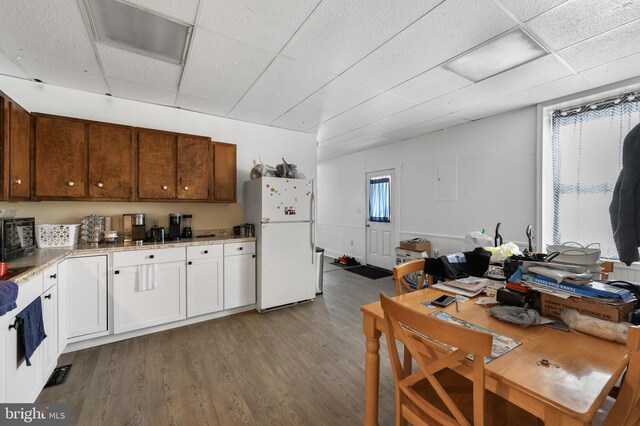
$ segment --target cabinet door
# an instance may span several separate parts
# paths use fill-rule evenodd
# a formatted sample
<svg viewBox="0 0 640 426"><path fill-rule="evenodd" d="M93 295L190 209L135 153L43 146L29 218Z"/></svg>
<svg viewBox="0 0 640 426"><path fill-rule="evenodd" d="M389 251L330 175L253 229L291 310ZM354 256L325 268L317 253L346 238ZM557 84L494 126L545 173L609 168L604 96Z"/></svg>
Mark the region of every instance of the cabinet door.
<svg viewBox="0 0 640 426"><path fill-rule="evenodd" d="M256 303L256 286L255 263L255 255L251 254L250 255L228 256L224 257L224 310Z"/></svg>
<svg viewBox="0 0 640 426"><path fill-rule="evenodd" d="M9 193L9 198L13 200L29 199L31 193L30 162L31 154L30 150L31 134L31 117L29 113L14 102L9 101L9 175L8 181Z"/></svg>
<svg viewBox="0 0 640 426"><path fill-rule="evenodd" d="M76 120L54 117L37 116L35 120L36 125L35 146L35 196L40 198L85 198L85 167L86 151L84 123Z"/></svg>
<svg viewBox="0 0 640 426"><path fill-rule="evenodd" d="M175 134L141 129L138 133L138 198L148 200L163 200L176 198L176 157L177 147Z"/></svg>
<svg viewBox="0 0 640 426"><path fill-rule="evenodd" d="M65 268L60 273L60 280L66 284L67 335L68 339L84 340L93 334L107 331L107 255L100 255L67 259Z"/></svg>
<svg viewBox="0 0 640 426"><path fill-rule="evenodd" d="M177 164L178 176L178 199L187 200L207 201L209 198L209 187L211 179L211 164L210 147L211 143L209 138L201 137L179 135L177 140L178 146L178 159Z"/></svg>
<svg viewBox="0 0 640 426"><path fill-rule="evenodd" d="M43 369L42 384L46 382L57 365L58 355L58 314L57 285L54 285L45 292L41 298L42 304L44 328L47 336L43 343Z"/></svg>
<svg viewBox="0 0 640 426"><path fill-rule="evenodd" d="M224 202L236 202L236 145L214 142L214 168L213 201Z"/></svg>
<svg viewBox="0 0 640 426"><path fill-rule="evenodd" d="M186 266L184 261L156 264L122 267L114 270L114 334L126 332L180 320L186 318ZM153 268L157 268L154 275L157 281L156 289L141 290L140 268Z"/></svg>
<svg viewBox="0 0 640 426"><path fill-rule="evenodd" d="M19 343L19 335L15 328L11 328L6 332L4 345L6 352L6 403L30 403L34 402L43 386L42 378L43 364L43 344L41 344L30 358L31 366L27 366L24 354ZM16 318L12 318L9 324L14 324Z"/></svg>
<svg viewBox="0 0 640 426"><path fill-rule="evenodd" d="M187 262L187 316L191 317L223 310L223 256L206 259L191 260Z"/></svg>
<svg viewBox="0 0 640 426"><path fill-rule="evenodd" d="M105 124L91 123L88 127L88 153L89 157L88 170L89 198L117 200L130 200L132 192L132 164L133 152L132 145L133 139L132 134L133 130L129 127Z"/></svg>

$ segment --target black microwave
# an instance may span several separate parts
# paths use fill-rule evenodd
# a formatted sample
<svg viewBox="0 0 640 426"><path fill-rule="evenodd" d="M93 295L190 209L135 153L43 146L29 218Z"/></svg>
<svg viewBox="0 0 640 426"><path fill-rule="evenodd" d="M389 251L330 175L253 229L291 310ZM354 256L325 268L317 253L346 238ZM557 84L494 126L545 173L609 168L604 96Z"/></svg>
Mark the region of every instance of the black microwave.
<svg viewBox="0 0 640 426"><path fill-rule="evenodd" d="M15 218L13 219L0 219L0 261L4 262L12 260L23 256L34 250L36 246L35 239L35 218Z"/></svg>

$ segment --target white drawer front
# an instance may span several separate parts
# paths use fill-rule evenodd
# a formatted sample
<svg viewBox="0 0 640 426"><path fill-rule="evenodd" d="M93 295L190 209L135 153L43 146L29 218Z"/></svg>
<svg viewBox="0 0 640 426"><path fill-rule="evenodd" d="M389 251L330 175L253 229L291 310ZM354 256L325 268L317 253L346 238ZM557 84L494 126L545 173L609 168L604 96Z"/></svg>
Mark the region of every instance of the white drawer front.
<svg viewBox="0 0 640 426"><path fill-rule="evenodd" d="M47 290L57 283L58 272L57 269L57 264L45 270L43 273L44 290L46 291Z"/></svg>
<svg viewBox="0 0 640 426"><path fill-rule="evenodd" d="M255 242L243 242L241 243L232 243L224 244L224 255L227 256L247 254L251 254L255 253Z"/></svg>
<svg viewBox="0 0 640 426"><path fill-rule="evenodd" d="M114 267L130 266L154 263L160 263L178 261L185 261L186 257L185 248L179 248L153 249L144 249L132 251L118 252L114 253L113 262Z"/></svg>
<svg viewBox="0 0 640 426"><path fill-rule="evenodd" d="M44 290L43 285L43 281L42 274L38 274L27 282L20 285L19 286L18 296L16 301L17 307L10 313L14 315L20 312L42 294Z"/></svg>
<svg viewBox="0 0 640 426"><path fill-rule="evenodd" d="M187 247L187 259L192 260L210 258L223 256L224 251L223 244L216 244L218 245L213 245L191 246Z"/></svg>

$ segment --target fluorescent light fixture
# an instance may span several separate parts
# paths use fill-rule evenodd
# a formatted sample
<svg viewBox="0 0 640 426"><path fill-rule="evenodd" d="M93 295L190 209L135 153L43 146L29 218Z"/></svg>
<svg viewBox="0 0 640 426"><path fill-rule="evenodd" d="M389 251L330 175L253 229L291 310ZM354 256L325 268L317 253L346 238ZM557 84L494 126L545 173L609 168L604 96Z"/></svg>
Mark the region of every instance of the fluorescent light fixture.
<svg viewBox="0 0 640 426"><path fill-rule="evenodd" d="M455 58L443 65L444 68L472 81L477 82L527 63L549 54L550 53L521 28L516 28L481 45Z"/></svg>
<svg viewBox="0 0 640 426"><path fill-rule="evenodd" d="M96 41L180 65L184 64L188 45L192 31L192 27L115 0L85 0L91 27Z"/></svg>

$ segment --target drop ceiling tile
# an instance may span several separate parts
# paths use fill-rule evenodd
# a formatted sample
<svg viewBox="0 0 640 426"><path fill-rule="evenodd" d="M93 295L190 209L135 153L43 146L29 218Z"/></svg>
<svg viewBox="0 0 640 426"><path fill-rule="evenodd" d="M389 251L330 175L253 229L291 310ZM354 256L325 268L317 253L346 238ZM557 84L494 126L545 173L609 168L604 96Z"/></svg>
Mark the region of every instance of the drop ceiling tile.
<svg viewBox="0 0 640 426"><path fill-rule="evenodd" d="M454 116L448 115L413 126L384 135L388 138L398 141L409 139L444 129L468 122L470 121Z"/></svg>
<svg viewBox="0 0 640 426"><path fill-rule="evenodd" d="M274 53L278 53L319 3L319 0L286 0L264 1L242 0L203 0L203 5L199 20L198 25Z"/></svg>
<svg viewBox="0 0 640 426"><path fill-rule="evenodd" d="M469 85L473 83L472 82L454 73L440 67L436 67L388 91L391 94L421 103L431 100Z"/></svg>
<svg viewBox="0 0 640 426"><path fill-rule="evenodd" d="M407 0L399 1L377 0L324 0L285 48L283 54L319 68L328 70L335 73L340 73L358 61L440 3L442 0Z"/></svg>
<svg viewBox="0 0 640 426"><path fill-rule="evenodd" d="M0 74L27 79L31 79L28 75L6 55L0 51Z"/></svg>
<svg viewBox="0 0 640 426"><path fill-rule="evenodd" d="M206 98L215 99L223 103L234 104L238 101L257 79L274 57L273 54L247 44L201 28L196 28L192 45L188 54L180 90L182 94Z"/></svg>
<svg viewBox="0 0 640 426"><path fill-rule="evenodd" d="M2 2L2 10L0 14L0 46L6 54L12 57L18 56L42 63L95 74L101 73L97 60L77 2L65 0L42 0L24 1L14 0Z"/></svg>
<svg viewBox="0 0 640 426"><path fill-rule="evenodd" d="M156 13L188 24L193 25L195 21L199 0L119 0L121 1Z"/></svg>
<svg viewBox="0 0 640 426"><path fill-rule="evenodd" d="M640 20L628 24L620 27L614 30L558 51L558 54L566 60L568 64L578 71L581 71L611 62L640 52L640 37L637 36L640 32Z"/></svg>
<svg viewBox="0 0 640 426"><path fill-rule="evenodd" d="M240 105L236 105L226 117L254 123L265 124L269 124L278 118L279 114L267 111L258 110L250 108Z"/></svg>
<svg viewBox="0 0 640 426"><path fill-rule="evenodd" d="M502 3L522 21L527 21L563 3L568 0L502 0Z"/></svg>
<svg viewBox="0 0 640 426"><path fill-rule="evenodd" d="M289 111L292 116L311 121L316 120L318 123L329 119L381 93L376 90L348 80L342 77L338 77Z"/></svg>
<svg viewBox="0 0 640 426"><path fill-rule="evenodd" d="M309 133L315 133L317 137L317 142L323 142L330 139L343 134L347 132L346 130L334 127L325 124L321 124L311 129L309 129Z"/></svg>
<svg viewBox="0 0 640 426"><path fill-rule="evenodd" d="M571 0L527 22L527 27L554 49L558 50L600 34L640 18L640 0Z"/></svg>
<svg viewBox="0 0 640 426"><path fill-rule="evenodd" d="M430 108L423 105L419 105L398 113L373 123L363 128L363 130L371 131L372 133L387 134L400 129L411 126L445 115L442 111Z"/></svg>
<svg viewBox="0 0 640 426"><path fill-rule="evenodd" d="M308 67L293 59L283 56L279 56L261 76L241 100L240 104L251 108L283 114L337 76L329 72ZM317 122L307 127L313 127Z"/></svg>
<svg viewBox="0 0 640 426"><path fill-rule="evenodd" d="M108 78L109 84L111 88L111 95L118 97L143 102L162 105L175 106L176 90L170 91L142 85L125 80L123 80L116 78Z"/></svg>
<svg viewBox="0 0 640 426"><path fill-rule="evenodd" d="M384 93L383 93L341 114L326 122L328 125L349 130L358 128L412 107L416 105L416 103Z"/></svg>
<svg viewBox="0 0 640 426"><path fill-rule="evenodd" d="M216 98L210 99L179 93L175 104L183 109L224 117L226 116L233 107L233 104L223 102Z"/></svg>
<svg viewBox="0 0 640 426"><path fill-rule="evenodd" d="M373 147L391 143L395 142L394 140L386 138L380 135L364 135L357 138L353 139L348 142L343 144L340 148L347 149L356 150L369 149Z"/></svg>
<svg viewBox="0 0 640 426"><path fill-rule="evenodd" d="M26 71L34 78L40 79L45 83L74 89L103 94L108 92L108 88L102 75L55 66L50 64L37 62L27 58L23 58L20 62Z"/></svg>
<svg viewBox="0 0 640 426"><path fill-rule="evenodd" d="M639 53L596 67L584 71L579 74L595 87L612 83L638 76L638 70L640 70L640 53Z"/></svg>
<svg viewBox="0 0 640 426"><path fill-rule="evenodd" d="M354 140L359 139L365 137L379 137L382 135L373 134L366 131L362 129L357 129L355 130L349 131L340 135L321 142L320 145L321 146L329 147L327 146L335 147L339 148L348 143Z"/></svg>
<svg viewBox="0 0 640 426"><path fill-rule="evenodd" d="M271 123L272 126L293 130L301 131L309 133L314 133L307 130L312 126L307 122L287 115L283 115Z"/></svg>
<svg viewBox="0 0 640 426"><path fill-rule="evenodd" d="M345 77L384 91L396 86L484 42L515 26L516 22L491 0L448 0L344 73Z"/></svg>
<svg viewBox="0 0 640 426"><path fill-rule="evenodd" d="M105 73L108 77L114 77L147 86L176 91L178 88L182 71L181 66L118 48L99 43L98 42L97 47L103 66Z"/></svg>

